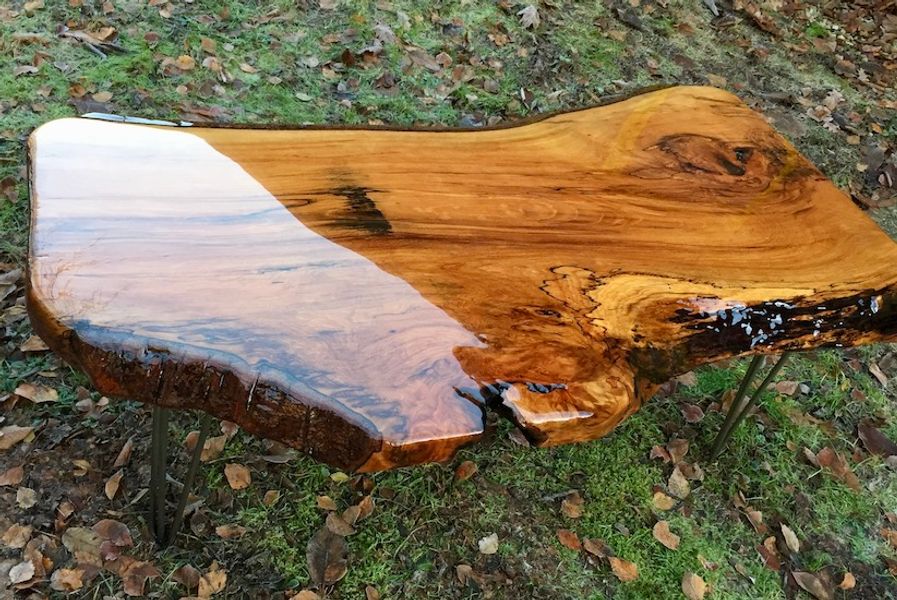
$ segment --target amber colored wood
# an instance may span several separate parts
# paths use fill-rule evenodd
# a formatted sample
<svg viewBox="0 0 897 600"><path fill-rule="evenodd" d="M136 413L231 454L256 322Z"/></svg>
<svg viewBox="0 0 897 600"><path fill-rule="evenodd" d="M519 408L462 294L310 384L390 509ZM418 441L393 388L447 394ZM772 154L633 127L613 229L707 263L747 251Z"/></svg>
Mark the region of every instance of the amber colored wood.
<svg viewBox="0 0 897 600"><path fill-rule="evenodd" d="M535 443L546 445L593 439L607 433L648 399L664 380L708 362L748 353L863 344L896 336L897 246L756 113L725 91L698 87L665 89L595 108L554 115L521 126L474 131L412 131L315 128L284 130L155 127L69 118L39 127L30 140L33 209L29 307L36 331L65 359L88 374L101 393L175 407L199 408L342 468L366 471L445 459L483 433L483 406L490 403L507 413Z"/></svg>

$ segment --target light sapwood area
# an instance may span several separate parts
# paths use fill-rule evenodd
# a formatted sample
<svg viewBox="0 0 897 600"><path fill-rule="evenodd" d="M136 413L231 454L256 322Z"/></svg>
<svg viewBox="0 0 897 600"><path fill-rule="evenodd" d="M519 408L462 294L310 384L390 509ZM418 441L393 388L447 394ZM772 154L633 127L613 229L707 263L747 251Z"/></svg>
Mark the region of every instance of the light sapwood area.
<svg viewBox="0 0 897 600"><path fill-rule="evenodd" d="M36 331L68 362L86 372L101 393L174 407L201 409L267 438L283 441L339 468L369 471L448 458L483 434L485 404L500 408L538 445L558 444L601 437L648 400L662 382L701 364L743 354L867 343L896 337L897 245L756 113L728 92L706 87L680 87L646 93L599 107L552 115L517 126L471 131L308 128L292 130L147 126L78 119L53 120L30 137L32 202L29 308Z"/></svg>

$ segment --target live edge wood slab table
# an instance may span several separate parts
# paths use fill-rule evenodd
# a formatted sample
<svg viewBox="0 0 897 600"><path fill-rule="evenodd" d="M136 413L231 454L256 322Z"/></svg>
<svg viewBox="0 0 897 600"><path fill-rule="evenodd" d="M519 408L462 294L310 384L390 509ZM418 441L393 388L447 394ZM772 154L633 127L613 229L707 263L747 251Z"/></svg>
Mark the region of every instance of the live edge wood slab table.
<svg viewBox="0 0 897 600"><path fill-rule="evenodd" d="M100 393L169 407L198 409L237 423L249 432L286 443L338 468L365 472L446 459L482 435L486 405L504 412L538 446L603 437L649 398L665 380L706 363L739 355L869 343L897 336L897 245L756 113L728 92L706 87L679 87L645 93L598 107L540 117L520 125L472 131L309 127L288 130L157 126L65 118L43 125L30 136L32 220L28 305L35 329L53 350L88 375Z"/></svg>

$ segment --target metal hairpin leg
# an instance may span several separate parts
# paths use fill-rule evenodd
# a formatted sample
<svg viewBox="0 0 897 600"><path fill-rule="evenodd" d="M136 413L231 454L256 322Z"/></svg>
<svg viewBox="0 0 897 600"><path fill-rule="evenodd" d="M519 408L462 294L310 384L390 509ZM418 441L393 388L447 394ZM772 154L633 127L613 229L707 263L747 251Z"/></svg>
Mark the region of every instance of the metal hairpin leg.
<svg viewBox="0 0 897 600"><path fill-rule="evenodd" d="M166 481L168 446L168 427L170 411L164 407L153 406L152 415L151 462L150 495L151 502L150 517L150 524L157 541L163 540L165 533L165 501L167 493L167 479Z"/></svg>
<svg viewBox="0 0 897 600"><path fill-rule="evenodd" d="M761 364L763 357L758 355L753 358L733 400L731 407L721 428L713 444L711 452L711 459L716 460L720 454L733 433L757 402L764 391L784 365L790 353L786 351L781 356L748 400L742 404L743 399Z"/></svg>
<svg viewBox="0 0 897 600"><path fill-rule="evenodd" d="M173 542L183 523L184 513L187 503L189 495L193 487L195 479L199 469L201 456L204 444L210 431L213 419L207 413L202 413L199 434L191 457L191 461L183 483L183 489L175 512L173 521L167 537L165 540L165 545L169 545Z"/></svg>
<svg viewBox="0 0 897 600"><path fill-rule="evenodd" d="M150 494L151 503L150 514L150 525L158 545L167 546L173 542L183 523L184 511L198 471L203 446L211 428L212 418L206 414L202 413L199 435L192 453L189 467L184 480L183 486L171 524L167 527L166 499L167 495L167 471L170 410L162 407L153 406L152 417L151 463Z"/></svg>

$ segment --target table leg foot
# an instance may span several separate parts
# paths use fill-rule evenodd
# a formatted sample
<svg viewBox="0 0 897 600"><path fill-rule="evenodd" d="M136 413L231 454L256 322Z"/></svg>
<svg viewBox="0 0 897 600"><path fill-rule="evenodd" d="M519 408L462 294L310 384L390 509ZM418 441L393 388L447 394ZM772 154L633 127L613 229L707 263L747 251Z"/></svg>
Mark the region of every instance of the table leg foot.
<svg viewBox="0 0 897 600"><path fill-rule="evenodd" d="M717 460L731 436L757 402L764 391L784 365L790 353L786 351L781 356L746 402L742 402L750 385L755 377L763 356L754 356L733 400L731 407L721 428L713 444L711 452L711 460Z"/></svg>

